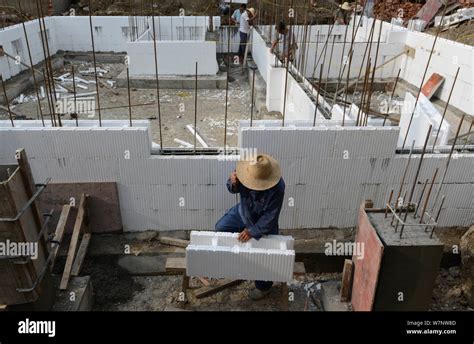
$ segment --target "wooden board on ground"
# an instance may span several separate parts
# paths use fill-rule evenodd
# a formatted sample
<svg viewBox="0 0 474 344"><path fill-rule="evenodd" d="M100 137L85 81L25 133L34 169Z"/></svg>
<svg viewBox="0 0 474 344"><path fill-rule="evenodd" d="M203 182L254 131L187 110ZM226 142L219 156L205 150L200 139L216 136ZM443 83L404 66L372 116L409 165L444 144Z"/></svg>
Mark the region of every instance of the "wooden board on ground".
<svg viewBox="0 0 474 344"><path fill-rule="evenodd" d="M181 247L185 248L189 245L189 241L170 237L161 237L160 240L160 242L167 245Z"/></svg>
<svg viewBox="0 0 474 344"><path fill-rule="evenodd" d="M353 263L352 260L346 259L344 263L343 275L342 280L340 295L341 302L345 302L349 301L351 292L352 284L353 267Z"/></svg>
<svg viewBox="0 0 474 344"><path fill-rule="evenodd" d="M78 205L81 195L84 193L88 195L88 212L90 220L89 225L92 233L118 233L123 231L121 212L117 186L115 182L98 182L96 183L50 183L43 193L40 198L44 206L48 209L55 209L55 214L50 222L50 230L54 230L55 226L59 219L59 215L63 204L70 204L72 197ZM65 233L71 234L73 230L73 224L67 224ZM71 216L76 216L77 210L71 209Z"/></svg>
<svg viewBox="0 0 474 344"><path fill-rule="evenodd" d="M72 267L71 276L78 276L82 267L87 251L87 249L89 245L91 237L91 233L85 233L82 238L80 246Z"/></svg>
<svg viewBox="0 0 474 344"><path fill-rule="evenodd" d="M195 291L195 297L198 299L206 297L216 293L222 290L230 287L235 286L243 282L242 280L236 280L222 279L224 280L220 280L214 285L212 285L208 287L202 287L196 290Z"/></svg>
<svg viewBox="0 0 474 344"><path fill-rule="evenodd" d="M73 233L71 239L67 258L65 266L60 285L60 290L66 290L68 285L73 263L75 258L77 245L79 240L80 233L86 213L87 201L87 195L83 194L80 201L78 213L75 223Z"/></svg>
<svg viewBox="0 0 474 344"><path fill-rule="evenodd" d="M69 216L70 208L72 208L68 205L64 205L62 209L53 240L53 244L52 249L54 252L52 258L52 263L51 263L54 267L54 263L58 253L60 245L62 241L67 222Z"/></svg>
<svg viewBox="0 0 474 344"><path fill-rule="evenodd" d="M181 272L185 274L186 272L186 258L180 258L167 258L165 265L165 268L167 272Z"/></svg>

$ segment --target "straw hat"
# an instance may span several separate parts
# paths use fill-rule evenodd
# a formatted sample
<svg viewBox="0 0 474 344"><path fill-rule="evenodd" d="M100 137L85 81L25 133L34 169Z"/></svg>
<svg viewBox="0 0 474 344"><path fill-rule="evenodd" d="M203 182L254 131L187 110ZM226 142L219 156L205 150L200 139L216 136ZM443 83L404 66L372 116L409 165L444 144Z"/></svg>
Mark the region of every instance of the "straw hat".
<svg viewBox="0 0 474 344"><path fill-rule="evenodd" d="M259 191L267 190L277 185L281 178L281 171L279 163L272 157L266 154L259 154L256 158L256 160L250 161L238 161L236 170L239 181L246 187L252 190Z"/></svg>
<svg viewBox="0 0 474 344"><path fill-rule="evenodd" d="M349 2L344 2L343 4L339 6L341 9L346 10L352 10L352 8L349 4Z"/></svg>
<svg viewBox="0 0 474 344"><path fill-rule="evenodd" d="M256 16L255 15L256 12L254 8L249 8L248 11L251 12L252 16Z"/></svg>

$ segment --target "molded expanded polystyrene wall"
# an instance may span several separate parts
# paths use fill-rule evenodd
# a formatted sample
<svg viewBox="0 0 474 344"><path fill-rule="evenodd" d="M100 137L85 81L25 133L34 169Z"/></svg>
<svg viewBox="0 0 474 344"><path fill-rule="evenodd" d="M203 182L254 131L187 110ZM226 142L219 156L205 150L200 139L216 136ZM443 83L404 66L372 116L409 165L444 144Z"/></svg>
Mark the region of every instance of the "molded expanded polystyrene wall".
<svg viewBox="0 0 474 344"><path fill-rule="evenodd" d="M260 280L280 282L288 282L292 280L295 260L294 241L293 237L274 235L264 237L259 240L252 239L246 243L239 243L237 233L198 232L194 230L191 234L190 243L186 249L187 276L255 280Z"/></svg>
<svg viewBox="0 0 474 344"><path fill-rule="evenodd" d="M395 154L399 132L399 128L351 127L306 127L292 126L290 121L286 127L258 127L258 120L253 128L242 128L240 141L243 148L255 148L259 151L270 154L280 160L286 184L286 199L280 220L282 228L304 228L351 227L356 224L357 214L357 205L367 199L373 200L376 207L384 207L392 188L398 191L408 156ZM447 196L440 219L440 226L468 226L474 223L474 176L471 172L474 168L474 156L470 154L458 154L451 162L441 194ZM426 155L418 180L431 179L436 168L440 168L439 176L443 173L448 154ZM413 159L406 181L406 189L412 183L419 160L418 154ZM422 186L417 185L414 200L418 200Z"/></svg>
<svg viewBox="0 0 474 344"><path fill-rule="evenodd" d="M159 48L164 57L163 66L160 70L167 74L166 66L167 56L174 54L188 44L190 49L185 53L191 55L199 53L199 50L210 50L209 53L216 52L216 42L205 42L205 33L209 24L209 17L202 16L200 17L155 17L157 38L163 43L168 42L173 42L181 44L162 44ZM138 30L146 30L146 24L152 29L150 17L137 17L117 16L93 16L92 20L95 48L96 52L106 52L123 53L127 52L127 43L136 39L129 26L139 26ZM65 16L61 17L45 17L45 22L48 32L48 40L51 56L60 51L92 52L92 47L89 17L85 16ZM22 25L18 24L6 28L0 32L0 43L6 52L14 56L19 56L24 63L30 64L27 47ZM25 23L34 64L40 63L44 57L38 21L34 20ZM6 57L0 57L0 73L6 81L27 68ZM196 31L194 44L189 45L183 38L189 38L187 34L192 31ZM208 63L214 70L216 63L216 57L214 53L213 59ZM214 24L217 29L220 25L220 17L214 17ZM15 45L23 48L18 54ZM186 67L188 64L176 64L176 66ZM203 46L196 47L196 42L200 42ZM201 63L205 71L204 59ZM152 66L154 60L150 58ZM14 43L17 39L20 43ZM209 58L210 54L204 57ZM172 51L167 51L168 47Z"/></svg>
<svg viewBox="0 0 474 344"><path fill-rule="evenodd" d="M12 128L10 121L0 121L0 164L15 164L15 149L25 147L36 182L42 182L47 178L52 178L52 182L117 182L123 223L125 231L196 229L194 230L211 230L219 218L239 200L228 192L225 184L231 171L235 169L235 162L227 161L220 156L169 156L151 155L151 138L148 121L134 121L134 127L128 127L128 121L103 121L103 127L98 127L98 121L79 121L80 127L75 128L75 121L63 121L64 128L43 128L40 121L15 121L16 127ZM259 152L267 152L280 160L287 188L280 220L281 228L325 228L329 227L348 228L356 225L358 207L364 199L373 199L376 206L382 207L388 198L389 190L398 188L408 156L395 154L399 128L356 128L335 126L323 128L311 128L305 127L242 128L240 144L242 148L257 148ZM474 223L474 156L470 154L457 154L452 160L442 192L447 196L440 222L441 226L467 226ZM429 155L425 157L419 180L431 178L436 168L443 168L447 154ZM408 187L413 180L419 156L415 154L406 180ZM418 185L414 199L419 197L420 189Z"/></svg>

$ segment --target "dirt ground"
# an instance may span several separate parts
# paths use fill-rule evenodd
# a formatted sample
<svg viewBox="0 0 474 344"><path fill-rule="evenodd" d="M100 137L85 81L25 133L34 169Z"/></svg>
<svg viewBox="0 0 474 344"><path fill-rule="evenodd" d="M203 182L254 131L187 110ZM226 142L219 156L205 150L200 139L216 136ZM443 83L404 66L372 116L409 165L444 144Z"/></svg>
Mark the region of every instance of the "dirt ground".
<svg viewBox="0 0 474 344"><path fill-rule="evenodd" d="M181 147L174 139L182 140L192 144L194 140L193 135L186 129L186 125L194 125L195 105L195 91L191 89L160 89L160 100L162 123L163 147ZM200 89L197 94L198 100L197 128L199 133L206 141L210 147L222 147L224 143L226 89ZM231 147L237 147L238 120L249 119L251 110L251 89L247 73L242 73L242 68L233 66L230 71L229 98L227 125L227 145ZM154 143L160 144L156 89L139 89L131 88L131 105L146 105L144 106L132 106L132 120L150 119ZM101 85L99 89L100 95L101 116L102 120L111 119L129 120L129 101L127 88L117 88L113 90L119 93L116 95L109 89ZM24 94L32 100L25 103L13 105L12 110L17 111L33 119L37 119L38 113L38 104L35 100L35 91L31 89ZM109 71L105 76L113 81L125 68L125 64L99 64L99 67ZM80 63L74 62L76 71L82 71L92 67L91 63ZM77 94L92 92L96 89L95 84L89 84L87 90L77 89ZM41 103L44 114L49 114L47 101L43 99ZM54 75L58 76L70 71L70 66L57 71ZM90 118L86 115L79 116L79 120L84 119L99 119L97 110L94 118ZM92 76L75 75L86 80L94 80ZM7 119L7 113L1 112L0 118ZM62 119L71 119L68 114Z"/></svg>
<svg viewBox="0 0 474 344"><path fill-rule="evenodd" d="M458 27L453 27L446 31L440 33L440 37L458 42L464 44L474 46L474 20L470 20L460 24ZM425 32L432 34L436 36L437 28L431 28Z"/></svg>

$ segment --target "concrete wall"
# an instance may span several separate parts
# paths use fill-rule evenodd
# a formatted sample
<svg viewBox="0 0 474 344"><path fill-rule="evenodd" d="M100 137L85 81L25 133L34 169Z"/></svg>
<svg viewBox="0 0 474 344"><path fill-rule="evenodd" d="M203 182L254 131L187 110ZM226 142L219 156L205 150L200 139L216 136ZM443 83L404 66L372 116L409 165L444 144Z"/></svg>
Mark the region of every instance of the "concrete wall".
<svg viewBox="0 0 474 344"><path fill-rule="evenodd" d="M22 146L27 151L35 180L40 183L50 176L53 182L117 182L125 231L195 229L213 229L215 223L238 198L228 193L225 183L236 162L224 160L221 156L169 156L151 155L151 142L148 121L135 121L131 129L126 121L103 121L104 126L99 128L97 121L80 121L81 127L75 128L75 121L65 121L63 128L43 128L40 121L16 121L17 126L11 129L9 121L0 121L0 164L15 163L14 151ZM280 159L285 180L287 184L286 199L280 220L282 228L352 227L356 224L357 210L361 201L369 198L375 201L376 206L384 206L391 188L397 188L407 160L407 155L395 155L398 128L343 128L335 126L323 128L296 127L276 128L247 128L242 130L241 146L269 153ZM474 176L471 172L474 167L474 156L460 153L452 161L443 192L447 197L441 219L442 226L467 226L474 223ZM443 166L446 155L427 155L419 180L431 178L435 168ZM407 181L412 182L419 157L415 156ZM417 186L415 197L421 192Z"/></svg>

